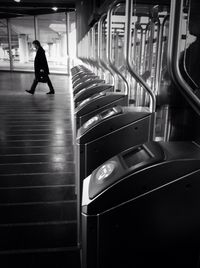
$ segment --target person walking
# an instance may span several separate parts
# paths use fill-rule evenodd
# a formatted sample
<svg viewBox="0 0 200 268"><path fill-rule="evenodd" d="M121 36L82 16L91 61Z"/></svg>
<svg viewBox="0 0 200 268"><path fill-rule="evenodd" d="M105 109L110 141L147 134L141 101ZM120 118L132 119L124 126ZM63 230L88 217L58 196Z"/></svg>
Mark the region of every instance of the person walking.
<svg viewBox="0 0 200 268"><path fill-rule="evenodd" d="M47 83L49 87L50 91L46 94L54 94L55 92L53 86L49 77L49 69L46 57L45 52L40 43L38 40L34 40L32 44L36 49L36 54L34 62L34 64L35 78L33 82L30 90L27 90L25 91L31 94L34 94L36 87L39 81L40 82Z"/></svg>

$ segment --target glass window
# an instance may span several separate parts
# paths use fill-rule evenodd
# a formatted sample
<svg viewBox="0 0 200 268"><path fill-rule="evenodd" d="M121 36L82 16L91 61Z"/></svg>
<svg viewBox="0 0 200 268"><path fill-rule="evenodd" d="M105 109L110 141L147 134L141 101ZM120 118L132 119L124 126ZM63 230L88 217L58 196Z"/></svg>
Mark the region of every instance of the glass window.
<svg viewBox="0 0 200 268"><path fill-rule="evenodd" d="M66 24L66 17L65 13L57 13L53 14L43 15L37 16L38 26L38 39L41 43L41 44L45 51L49 66L50 72L59 73L61 72L66 73L67 71L67 47Z"/></svg>
<svg viewBox="0 0 200 268"><path fill-rule="evenodd" d="M45 51L51 73L68 73L70 60L72 65L76 59L76 41L75 12L68 12L68 19L66 13L56 13L44 15L39 15L35 17L35 24L33 16L26 16L13 18L9 19L9 27L11 35L11 42L10 47L11 49L13 70L24 71L34 71L34 65L35 51L32 45L33 40L38 39ZM7 19L0 19L0 70L10 70L9 44L8 37ZM67 29L69 34L67 39ZM68 28L67 23L69 23Z"/></svg>
<svg viewBox="0 0 200 268"><path fill-rule="evenodd" d="M69 14L69 54L72 65L72 67L75 63L73 62L76 61L76 48L77 50L76 43L77 45L76 40L76 29L75 18L76 14L75 12L71 12L67 14Z"/></svg>
<svg viewBox="0 0 200 268"><path fill-rule="evenodd" d="M32 49L32 42L35 38L34 37L34 18L32 17L17 17L19 18L14 18L10 19L11 35L11 46L12 50L13 68L15 70L24 70L33 71L33 66L34 52Z"/></svg>
<svg viewBox="0 0 200 268"><path fill-rule="evenodd" d="M4 69L5 70L10 69L9 54L8 36L7 25L7 21L5 19L1 19L0 22L0 69Z"/></svg>

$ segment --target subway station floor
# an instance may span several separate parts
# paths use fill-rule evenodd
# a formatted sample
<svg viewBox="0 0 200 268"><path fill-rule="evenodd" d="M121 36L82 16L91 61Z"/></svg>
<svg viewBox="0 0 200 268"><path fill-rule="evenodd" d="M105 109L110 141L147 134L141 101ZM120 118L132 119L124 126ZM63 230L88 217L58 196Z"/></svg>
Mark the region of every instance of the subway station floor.
<svg viewBox="0 0 200 268"><path fill-rule="evenodd" d="M34 95L29 94L24 91L30 88L34 75L29 73L20 73L0 72L0 267L5 268L16 267L25 268L51 267L58 268L80 268L79 250L77 246L77 224L74 165L71 111L71 100L69 86L69 78L65 75L49 75L55 89L55 95L45 95L49 90L46 84L39 84Z"/></svg>

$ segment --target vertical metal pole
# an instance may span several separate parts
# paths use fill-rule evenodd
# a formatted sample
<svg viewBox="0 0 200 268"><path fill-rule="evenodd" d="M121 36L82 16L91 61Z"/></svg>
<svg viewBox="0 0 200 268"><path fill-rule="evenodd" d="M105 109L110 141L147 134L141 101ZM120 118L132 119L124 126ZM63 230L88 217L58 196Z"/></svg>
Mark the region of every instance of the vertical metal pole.
<svg viewBox="0 0 200 268"><path fill-rule="evenodd" d="M159 60L158 58L157 72L156 87L155 87L157 91L159 89L161 76L162 68L163 59L163 55L164 39L163 41L164 34L164 30L165 24L168 20L169 19L169 15L166 15L163 20L161 24L160 34L159 35L159 45L158 54Z"/></svg>
<svg viewBox="0 0 200 268"><path fill-rule="evenodd" d="M39 36L38 33L38 21L37 16L34 16L34 36L36 41L39 37L37 36Z"/></svg>
<svg viewBox="0 0 200 268"><path fill-rule="evenodd" d="M7 19L7 24L8 38L8 45L9 53L10 67L10 71L13 71L13 63L12 50L11 41L12 43L11 36L11 28L10 19Z"/></svg>
<svg viewBox="0 0 200 268"><path fill-rule="evenodd" d="M69 75L70 72L70 63L69 48L69 39L70 25L69 12L67 12L65 13L66 17L66 43L67 59L67 71Z"/></svg>
<svg viewBox="0 0 200 268"><path fill-rule="evenodd" d="M155 95L151 90L148 85L144 80L135 70L132 64L131 59L131 41L130 43L131 35L131 27L132 19L133 5L132 0L126 0L126 14L125 33L126 35L124 49L124 56L126 61L127 67L130 73L135 79L138 82L146 89L149 94L151 99L150 106L150 110L151 112L155 112L156 108L156 99Z"/></svg>
<svg viewBox="0 0 200 268"><path fill-rule="evenodd" d="M93 70L93 71L96 75L96 67L94 63L95 59L95 49L94 34L94 28L93 26L90 30L91 40L91 48L90 46L91 51L90 58Z"/></svg>
<svg viewBox="0 0 200 268"><path fill-rule="evenodd" d="M143 49L144 39L144 34L142 26L140 26L140 32L141 30L140 34L141 36L140 43L140 47L139 52L140 50L139 57L139 74L143 73L142 72L141 68L142 68L143 53Z"/></svg>
<svg viewBox="0 0 200 268"><path fill-rule="evenodd" d="M159 80L157 79L159 79L158 74L160 70L160 55L162 38L160 37L161 35L160 27L161 27L160 21L159 17L158 17L155 23L155 30L157 25L157 29L156 44L156 53L154 61L155 61L155 67L154 65L155 70L154 71L153 88L155 95L158 89Z"/></svg>
<svg viewBox="0 0 200 268"><path fill-rule="evenodd" d="M98 54L99 59L99 63L102 68L104 77L107 82L107 79L110 83L110 75L112 78L112 85L114 85L114 77L112 69L110 68L105 59L106 48L105 47L105 43L103 43L104 39L106 39L106 32L105 30L103 34L103 23L105 20L107 16L106 14L103 14L100 19L98 23L98 42L99 46L98 50L99 56ZM103 35L104 33L104 37L103 39Z"/></svg>
<svg viewBox="0 0 200 268"><path fill-rule="evenodd" d="M128 97L128 99L130 95L129 92L130 88L125 76L123 75L113 63L112 50L112 15L114 8L116 4L116 2L113 2L113 3L108 10L107 15L107 26L108 30L107 47L107 60L110 67L114 72L118 79L119 77L123 80L125 88L125 93ZM116 83L114 83L114 90L116 90Z"/></svg>
<svg viewBox="0 0 200 268"><path fill-rule="evenodd" d="M153 59L153 41L154 37L155 25L153 21L154 20L151 20L150 25L150 29L149 44L149 53L148 57L149 55L148 69L150 72L151 73L152 73ZM151 87L153 90L152 86L151 84Z"/></svg>
<svg viewBox="0 0 200 268"><path fill-rule="evenodd" d="M149 32L150 22L148 22L147 26L146 24L145 33L145 39L144 54L144 65L143 72L147 72L145 71L149 70L149 66L148 68L149 64Z"/></svg>

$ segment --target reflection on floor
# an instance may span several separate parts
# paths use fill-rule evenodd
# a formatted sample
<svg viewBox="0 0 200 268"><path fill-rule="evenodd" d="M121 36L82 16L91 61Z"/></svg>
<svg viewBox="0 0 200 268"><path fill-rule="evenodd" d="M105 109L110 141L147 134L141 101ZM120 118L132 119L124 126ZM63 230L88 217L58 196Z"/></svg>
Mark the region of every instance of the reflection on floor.
<svg viewBox="0 0 200 268"><path fill-rule="evenodd" d="M48 88L46 84L39 84L34 96L29 94L24 91L30 88L33 78L33 74L11 73L1 72L0 77L0 191L0 259L5 268L17 266L21 268L56 267L78 268L80 264L79 251L77 247L77 238L76 203L72 135L72 129L69 84L67 76L50 76L56 91L56 95L46 95Z"/></svg>

